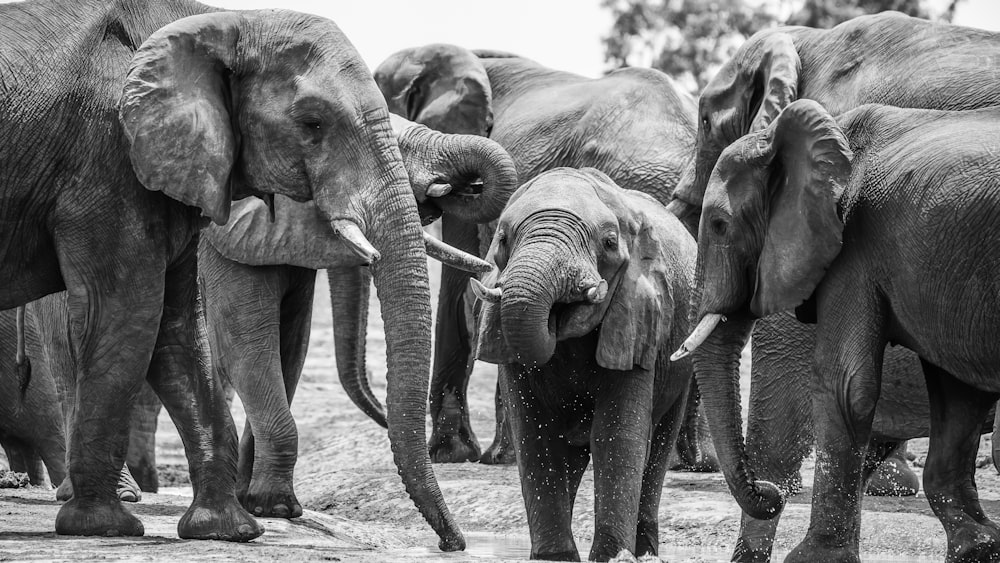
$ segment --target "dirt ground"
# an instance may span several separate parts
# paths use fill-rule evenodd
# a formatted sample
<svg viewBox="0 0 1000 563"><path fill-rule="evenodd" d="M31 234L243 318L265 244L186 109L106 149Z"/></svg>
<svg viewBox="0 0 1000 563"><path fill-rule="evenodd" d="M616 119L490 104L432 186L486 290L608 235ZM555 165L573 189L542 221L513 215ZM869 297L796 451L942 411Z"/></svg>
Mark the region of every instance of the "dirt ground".
<svg viewBox="0 0 1000 563"><path fill-rule="evenodd" d="M354 408L338 383L334 367L330 308L325 275L319 276L310 352L292 409L299 427L300 455L296 472L296 492L307 510L304 517L292 521L265 519L266 534L257 540L244 545L180 540L176 535L176 523L191 498L189 487L166 487L157 495L146 494L132 509L146 524L145 538L78 538L54 536L54 519L59 506L51 489L0 489L0 560L256 560L403 561L475 561L527 559L530 547L516 467L496 467L477 464L435 465L435 471L446 499L467 537L467 551L447 555L436 550L437 540L405 494L391 458L386 432ZM721 474L671 473L667 475L660 508L661 557L667 561L728 561L739 526L739 509L729 494ZM922 494L907 499L865 498L861 543L864 561L943 561L945 535ZM495 367L480 362L470 385L471 419L483 447L493 440ZM804 535L808 521L813 465L811 458L803 471L805 492L789 499L778 530L775 560L780 560ZM368 336L369 363L375 395L385 397L385 349L377 306L373 304ZM586 556L593 533L593 473L589 471L582 484L573 528L581 553ZM158 462L165 466L185 463L179 440L166 414L162 415L158 440ZM991 465L981 468L976 478L985 511L994 516L1000 515L1000 479ZM919 461L926 453L926 439L910 443ZM240 431L244 415L239 403L233 409ZM982 438L981 456L989 453L989 437Z"/></svg>

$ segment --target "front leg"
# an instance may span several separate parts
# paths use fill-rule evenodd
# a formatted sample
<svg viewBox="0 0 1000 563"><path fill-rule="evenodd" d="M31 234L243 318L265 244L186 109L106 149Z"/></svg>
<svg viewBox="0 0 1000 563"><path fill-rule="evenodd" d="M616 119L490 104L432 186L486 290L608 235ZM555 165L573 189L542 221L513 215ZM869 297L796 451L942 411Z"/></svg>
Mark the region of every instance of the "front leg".
<svg viewBox="0 0 1000 563"><path fill-rule="evenodd" d="M468 384L474 363L472 347L472 336L468 328L464 298L470 274L444 265L441 269L441 279L435 325L434 362L430 392L430 412L433 426L429 444L430 457L434 463L454 463L479 460L481 453L480 446L470 423L467 395ZM444 242L463 251L479 255L478 227L445 215L442 219L442 238Z"/></svg>
<svg viewBox="0 0 1000 563"><path fill-rule="evenodd" d="M575 487L582 472L576 451L570 452L565 439L558 436L560 427L548 412L543 409L531 381L532 377L539 378L540 374L517 365L499 365L500 385L505 408L509 415L531 539L531 559L579 561L579 553L572 534L571 521Z"/></svg>
<svg viewBox="0 0 1000 563"><path fill-rule="evenodd" d="M235 495L237 433L227 403L225 390L220 380L210 371L208 358L200 357L206 350L197 326L199 315L197 307L197 235L181 256L167 271L162 318L154 356L147 378L177 427L185 448L194 495L193 503L178 524L179 537L189 539L221 539L231 541L248 541L262 534L264 529L240 505Z"/></svg>
<svg viewBox="0 0 1000 563"><path fill-rule="evenodd" d="M595 409L591 435L591 449L594 463L595 501L595 534L589 558L596 561L608 561L624 549L634 553L639 514L640 496L651 436L653 374L647 370L637 369L627 372L609 372L599 375L599 380L592 392L595 399Z"/></svg>

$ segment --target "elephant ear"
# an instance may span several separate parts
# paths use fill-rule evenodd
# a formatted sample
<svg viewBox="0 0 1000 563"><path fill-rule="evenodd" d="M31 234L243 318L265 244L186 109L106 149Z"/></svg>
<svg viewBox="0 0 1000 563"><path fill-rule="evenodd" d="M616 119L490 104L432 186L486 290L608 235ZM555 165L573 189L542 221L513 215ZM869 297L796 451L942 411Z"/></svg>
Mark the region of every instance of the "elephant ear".
<svg viewBox="0 0 1000 563"><path fill-rule="evenodd" d="M600 327L596 355L597 364L607 369L626 371L638 366L651 371L655 365L660 341L670 333L671 314L674 309L672 286L669 282L670 274L666 258L671 253L662 247L661 233L639 205L634 205L621 221L622 233L628 240L628 257L615 279L610 294L610 302ZM655 201L643 199L642 205L658 205Z"/></svg>
<svg viewBox="0 0 1000 563"><path fill-rule="evenodd" d="M471 51L457 46L444 44L432 44L398 52L392 55L375 70L374 77L387 102L390 111L444 133L490 136L493 124L492 89L484 65Z"/></svg>
<svg viewBox="0 0 1000 563"><path fill-rule="evenodd" d="M833 118L817 103L811 100L800 100L789 105L772 125L772 158L769 165L766 199L769 203L769 216L761 253L757 264L756 285L751 303L751 312L760 317L780 311L792 309L808 299L824 276L826 270L840 251L844 225L838 213L838 202L850 178L852 154L847 140Z"/></svg>
<svg viewBox="0 0 1000 563"><path fill-rule="evenodd" d="M120 120L130 144L130 158L138 179L149 190L162 192L174 199L199 208L216 223L222 225L227 222L232 194L230 176L238 149L238 139L233 131L231 77L236 56L241 20L237 14L224 12L183 18L163 27L148 38L134 55L120 101Z"/></svg>
<svg viewBox="0 0 1000 563"><path fill-rule="evenodd" d="M755 132L766 128L789 104L797 99L798 83L801 65L800 59L790 36L784 33L776 33L766 37L763 44L761 61L756 70L755 79L756 84L751 107L758 106L757 111L752 121L748 132Z"/></svg>

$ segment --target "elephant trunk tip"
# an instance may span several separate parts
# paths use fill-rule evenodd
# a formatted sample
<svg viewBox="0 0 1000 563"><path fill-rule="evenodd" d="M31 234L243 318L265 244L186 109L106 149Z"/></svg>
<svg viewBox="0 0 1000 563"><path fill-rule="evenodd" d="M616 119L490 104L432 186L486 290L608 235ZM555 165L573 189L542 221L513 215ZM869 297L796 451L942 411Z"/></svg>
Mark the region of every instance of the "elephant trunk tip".
<svg viewBox="0 0 1000 563"><path fill-rule="evenodd" d="M777 486L769 481L757 480L754 484L757 499L753 506L741 506L747 514L753 518L760 520L770 520L780 515L783 510L785 502L785 497Z"/></svg>
<svg viewBox="0 0 1000 563"><path fill-rule="evenodd" d="M459 532L457 531L453 534L447 534L439 539L439 549L443 552L465 551L466 547L466 542L464 536Z"/></svg>

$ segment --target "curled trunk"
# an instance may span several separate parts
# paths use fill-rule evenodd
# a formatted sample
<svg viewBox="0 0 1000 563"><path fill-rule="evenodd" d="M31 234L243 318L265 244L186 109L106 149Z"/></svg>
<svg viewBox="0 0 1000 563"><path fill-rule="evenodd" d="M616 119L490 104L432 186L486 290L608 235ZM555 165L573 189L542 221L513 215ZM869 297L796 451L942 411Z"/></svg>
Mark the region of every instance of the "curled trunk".
<svg viewBox="0 0 1000 563"><path fill-rule="evenodd" d="M542 248L533 247L519 251L516 260L512 260L504 274L503 290L500 307L503 334L509 349L516 362L531 366L544 364L552 357L557 340L556 327L549 325L553 305L559 296L558 280L554 267L556 262L554 254Z"/></svg>

